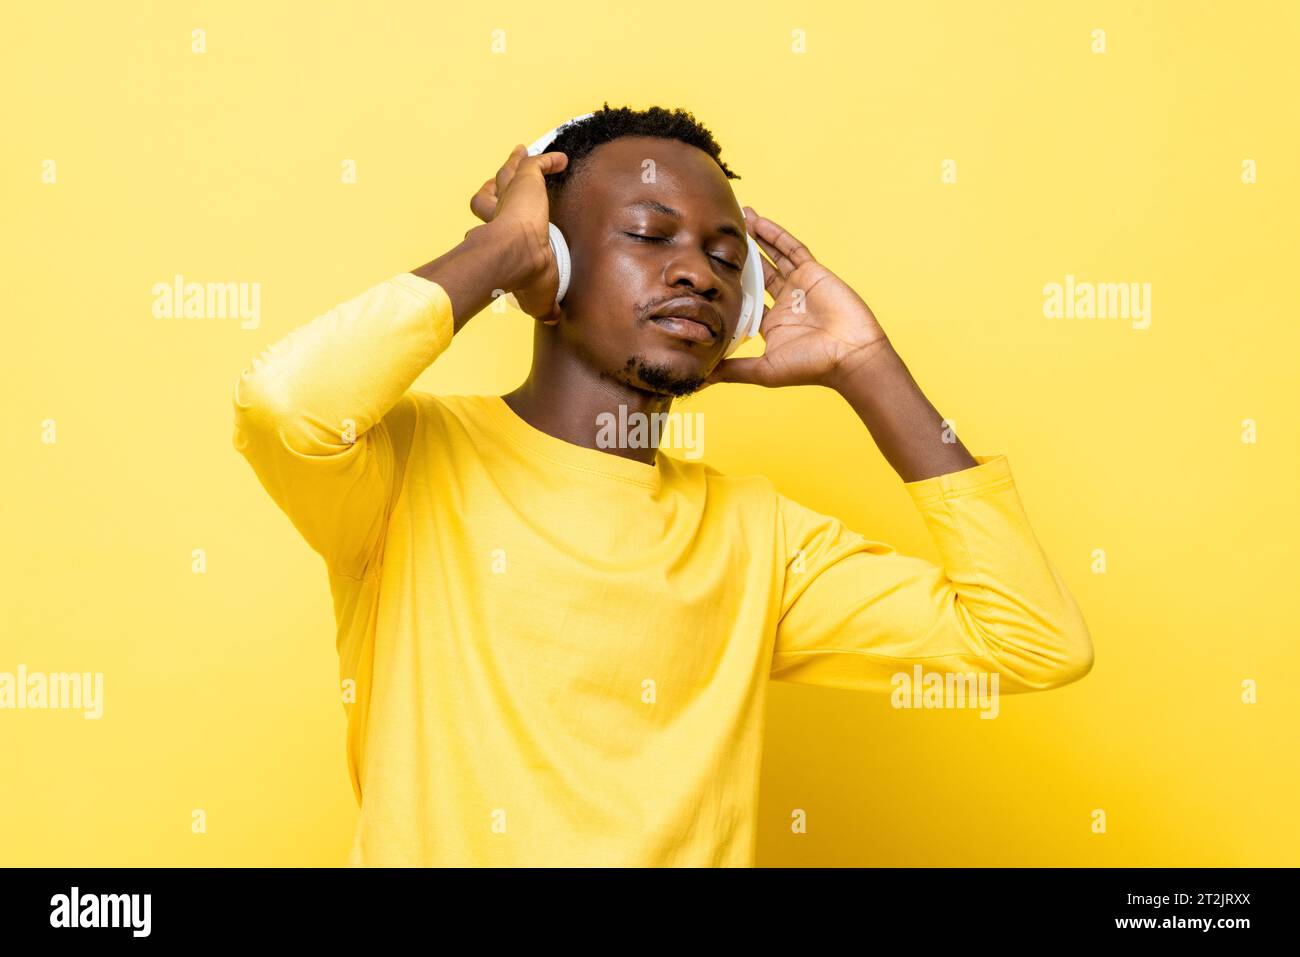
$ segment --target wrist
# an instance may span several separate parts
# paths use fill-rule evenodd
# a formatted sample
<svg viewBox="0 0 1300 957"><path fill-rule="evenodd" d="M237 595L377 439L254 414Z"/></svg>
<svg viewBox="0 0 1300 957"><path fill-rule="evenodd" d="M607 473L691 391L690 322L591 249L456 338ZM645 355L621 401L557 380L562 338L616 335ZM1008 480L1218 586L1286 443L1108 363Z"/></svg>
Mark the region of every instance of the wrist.
<svg viewBox="0 0 1300 957"><path fill-rule="evenodd" d="M453 312L453 328L456 332L473 316L499 296L522 287L535 276L542 253L535 238L530 238L525 230L503 224L488 223L469 230L459 244L437 259L411 271L416 275L436 283L448 294Z"/></svg>
<svg viewBox="0 0 1300 957"><path fill-rule="evenodd" d="M856 383L877 373L881 368L902 363L901 359L886 336L859 347L840 359L827 376L825 384L829 387L842 394Z"/></svg>
<svg viewBox="0 0 1300 957"><path fill-rule="evenodd" d="M544 271L550 254L549 231L544 231L539 237L534 230L511 223L493 221L470 230L466 235L465 243L488 251L499 268L500 288L508 294L526 286L539 274Z"/></svg>

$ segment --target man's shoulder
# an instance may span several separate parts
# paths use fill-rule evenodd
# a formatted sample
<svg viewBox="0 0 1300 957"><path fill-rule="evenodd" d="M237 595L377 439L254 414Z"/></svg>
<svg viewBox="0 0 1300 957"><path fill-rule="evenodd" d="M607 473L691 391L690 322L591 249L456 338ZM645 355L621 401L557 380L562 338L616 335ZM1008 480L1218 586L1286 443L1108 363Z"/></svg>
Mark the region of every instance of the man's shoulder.
<svg viewBox="0 0 1300 957"><path fill-rule="evenodd" d="M693 479L706 487L710 495L749 500L765 500L774 503L778 495L775 483L766 475L758 472L744 471L724 471L701 460L691 460L667 454L663 457L670 459L673 467L685 477Z"/></svg>
<svg viewBox="0 0 1300 957"><path fill-rule="evenodd" d="M437 394L419 389L411 388L405 395L420 407L421 411L432 410L436 412L448 410L452 407L460 404L465 398L473 398L457 394Z"/></svg>
<svg viewBox="0 0 1300 957"><path fill-rule="evenodd" d="M453 419L466 423L475 421L481 412L487 396L454 393L450 394L435 393L416 389L409 389L405 396L418 411L422 420L427 423L445 423Z"/></svg>

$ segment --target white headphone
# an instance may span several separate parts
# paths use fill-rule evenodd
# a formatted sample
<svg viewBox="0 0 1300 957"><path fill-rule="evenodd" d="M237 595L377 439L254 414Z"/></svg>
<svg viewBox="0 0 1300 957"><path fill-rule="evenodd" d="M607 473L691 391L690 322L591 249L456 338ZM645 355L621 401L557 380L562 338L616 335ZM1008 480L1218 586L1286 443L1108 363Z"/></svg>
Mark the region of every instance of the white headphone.
<svg viewBox="0 0 1300 957"><path fill-rule="evenodd" d="M729 356L745 340L758 334L763 314L765 285L763 277L761 251L754 239L746 233L748 255L741 275L742 305L736 329L724 355ZM559 279L556 303L562 301L567 291L571 273L571 259L567 244L560 230L552 223L548 223L551 247L558 267ZM527 152L529 156L541 155L555 139L562 128L594 115L587 112L553 129L530 145ZM506 299L518 309L519 305L513 294L506 294Z"/></svg>

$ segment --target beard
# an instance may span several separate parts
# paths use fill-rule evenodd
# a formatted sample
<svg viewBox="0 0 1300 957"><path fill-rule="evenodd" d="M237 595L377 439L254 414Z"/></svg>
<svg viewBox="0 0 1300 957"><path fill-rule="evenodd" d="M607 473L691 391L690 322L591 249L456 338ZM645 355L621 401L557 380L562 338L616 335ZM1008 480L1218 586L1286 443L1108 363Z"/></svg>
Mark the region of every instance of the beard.
<svg viewBox="0 0 1300 957"><path fill-rule="evenodd" d="M633 383L637 388L646 389L658 394L666 394L678 397L690 395L700 390L706 382L706 376L683 376L677 373L667 364L653 363L638 353L630 357L625 364L624 372L637 381Z"/></svg>

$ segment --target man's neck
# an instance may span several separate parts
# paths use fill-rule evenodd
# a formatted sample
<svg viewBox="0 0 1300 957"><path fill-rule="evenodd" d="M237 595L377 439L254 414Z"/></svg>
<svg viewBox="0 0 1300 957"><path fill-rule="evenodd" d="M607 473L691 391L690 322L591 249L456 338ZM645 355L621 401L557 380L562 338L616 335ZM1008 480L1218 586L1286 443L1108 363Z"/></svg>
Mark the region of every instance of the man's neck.
<svg viewBox="0 0 1300 957"><path fill-rule="evenodd" d="M634 413L641 413L647 418L656 413L669 413L673 397L654 394L602 379L563 388L549 387L531 375L519 388L500 396L511 410L535 429L567 442L650 464L655 463L656 446L627 447L631 443L619 442L607 447L598 441L602 429L608 434L608 423L635 422ZM625 410L620 415L620 404Z"/></svg>

